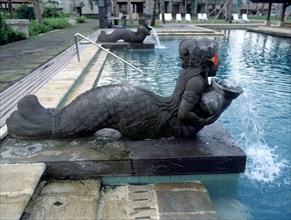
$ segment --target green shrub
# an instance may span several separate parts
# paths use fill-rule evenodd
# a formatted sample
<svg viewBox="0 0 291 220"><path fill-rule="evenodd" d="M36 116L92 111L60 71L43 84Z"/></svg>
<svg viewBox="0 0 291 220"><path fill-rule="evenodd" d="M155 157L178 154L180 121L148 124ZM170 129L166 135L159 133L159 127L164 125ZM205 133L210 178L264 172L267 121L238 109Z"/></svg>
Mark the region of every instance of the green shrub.
<svg viewBox="0 0 291 220"><path fill-rule="evenodd" d="M44 19L45 18L53 18L51 17L58 18L64 18L68 17L62 10L55 7L45 7L42 15Z"/></svg>
<svg viewBox="0 0 291 220"><path fill-rule="evenodd" d="M27 19L31 20L35 19L35 15L34 8L30 6L29 6L26 4L21 4L20 6L16 8L14 12L15 12L15 17L19 19Z"/></svg>
<svg viewBox="0 0 291 220"><path fill-rule="evenodd" d="M2 11L0 11L0 28L4 23L5 25L5 20L9 17L8 12Z"/></svg>
<svg viewBox="0 0 291 220"><path fill-rule="evenodd" d="M5 22L6 17L4 13L0 12L0 45L2 45L8 42L9 36L9 32L13 31L12 30Z"/></svg>
<svg viewBox="0 0 291 220"><path fill-rule="evenodd" d="M43 21L44 24L49 27L53 29L63 29L70 26L67 20L63 18L45 18Z"/></svg>
<svg viewBox="0 0 291 220"><path fill-rule="evenodd" d="M87 21L85 16L80 16L80 14L77 18L77 22L80 23L86 23Z"/></svg>
<svg viewBox="0 0 291 220"><path fill-rule="evenodd" d="M8 42L9 40L9 33L13 31L12 30L11 27L10 29L8 25L2 25L1 23L0 32L0 45L2 45Z"/></svg>
<svg viewBox="0 0 291 220"><path fill-rule="evenodd" d="M4 13L1 12L0 15L0 45L7 44L7 43L16 41L26 39L26 38L25 34L21 32L15 31L8 25L5 22L6 17Z"/></svg>
<svg viewBox="0 0 291 220"><path fill-rule="evenodd" d="M25 34L21 32L15 31L9 26L8 25L4 25L0 27L0 45L3 45L12 42L21 40L26 39L26 38Z"/></svg>
<svg viewBox="0 0 291 220"><path fill-rule="evenodd" d="M29 33L30 37L32 37L38 35L42 33L45 33L50 31L54 29L48 26L43 23L39 23L35 20L31 20L33 21L30 21L29 26Z"/></svg>
<svg viewBox="0 0 291 220"><path fill-rule="evenodd" d="M31 37L39 34L48 32L54 29L63 29L70 26L68 22L65 18L44 18L43 21L43 23L38 23L36 20L30 21L29 26L29 34Z"/></svg>
<svg viewBox="0 0 291 220"><path fill-rule="evenodd" d="M10 31L9 38L9 42L13 42L26 39L26 37L24 33L17 31L12 31L11 33Z"/></svg>

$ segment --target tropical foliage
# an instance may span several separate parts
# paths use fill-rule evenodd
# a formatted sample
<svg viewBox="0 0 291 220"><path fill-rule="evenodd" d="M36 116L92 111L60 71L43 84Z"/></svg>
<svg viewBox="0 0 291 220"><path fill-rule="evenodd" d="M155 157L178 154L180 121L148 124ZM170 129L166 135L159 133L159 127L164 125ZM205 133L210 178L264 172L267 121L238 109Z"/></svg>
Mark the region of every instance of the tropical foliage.
<svg viewBox="0 0 291 220"><path fill-rule="evenodd" d="M35 8L26 4L22 4L16 8L13 12L13 17L19 19L30 19L28 30L29 28L29 36L32 37L42 33L48 32L54 29L62 29L70 26L67 20L67 15L61 10L57 8L53 1L49 1L49 4L45 7L41 17L41 22L35 19L36 17L35 12L36 12ZM5 22L8 17L10 17L8 13L0 12L0 45L20 40L26 39L26 37L23 33L15 31ZM81 16L78 19L79 22L82 23L86 22L86 18Z"/></svg>
<svg viewBox="0 0 291 220"><path fill-rule="evenodd" d="M63 11L55 7L45 7L43 11L42 16L44 18L52 18L50 17L63 18L68 17Z"/></svg>
<svg viewBox="0 0 291 220"><path fill-rule="evenodd" d="M33 7L26 4L21 4L20 6L15 9L14 14L15 12L15 17L19 19L27 19L31 20L35 19L35 14L34 9Z"/></svg>
<svg viewBox="0 0 291 220"><path fill-rule="evenodd" d="M80 23L86 23L87 21L86 17L84 16L80 16L80 14L77 18L77 22Z"/></svg>
<svg viewBox="0 0 291 220"><path fill-rule="evenodd" d="M55 29L62 29L70 26L66 18L59 18L53 17L51 18L44 18L42 23L37 22L36 20L30 21L29 26L29 33L30 37L35 36L39 34L48 32Z"/></svg>
<svg viewBox="0 0 291 220"><path fill-rule="evenodd" d="M5 21L7 17L8 16L4 14L6 13L0 12L0 45L7 44L7 43L16 41L21 40L26 38L25 34L21 32L14 31L11 27L7 25Z"/></svg>

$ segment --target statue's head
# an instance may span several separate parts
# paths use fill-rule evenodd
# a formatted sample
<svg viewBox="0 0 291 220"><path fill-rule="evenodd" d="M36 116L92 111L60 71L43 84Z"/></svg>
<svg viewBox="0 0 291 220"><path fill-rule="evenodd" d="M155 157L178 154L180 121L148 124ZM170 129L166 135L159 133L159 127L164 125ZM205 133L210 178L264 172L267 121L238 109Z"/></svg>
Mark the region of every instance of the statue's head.
<svg viewBox="0 0 291 220"><path fill-rule="evenodd" d="M179 55L183 62L183 68L190 67L194 67L192 68L199 67L199 66L204 67L207 72L208 72L208 76L215 76L217 71L219 62L218 61L218 54L217 56L218 49L218 45L217 41L206 38L200 38L198 39L189 39L181 41L179 45Z"/></svg>
<svg viewBox="0 0 291 220"><path fill-rule="evenodd" d="M146 27L148 30L149 31L153 29L149 26L147 18L143 17L142 16L139 20L139 25L142 26Z"/></svg>
<svg viewBox="0 0 291 220"><path fill-rule="evenodd" d="M139 25L146 26L148 26L148 23L147 18L143 17L142 16L139 20Z"/></svg>
<svg viewBox="0 0 291 220"><path fill-rule="evenodd" d="M143 28L146 33L146 35L150 35L150 31L153 29L149 26L148 21L145 17L141 17L138 21L139 25L140 25L138 29L141 27L145 27Z"/></svg>

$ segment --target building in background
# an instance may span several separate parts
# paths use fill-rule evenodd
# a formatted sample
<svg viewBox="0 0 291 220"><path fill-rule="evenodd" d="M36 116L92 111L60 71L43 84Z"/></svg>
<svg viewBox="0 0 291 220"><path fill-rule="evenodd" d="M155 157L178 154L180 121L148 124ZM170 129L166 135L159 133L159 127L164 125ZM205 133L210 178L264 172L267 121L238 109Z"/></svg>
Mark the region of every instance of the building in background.
<svg viewBox="0 0 291 220"><path fill-rule="evenodd" d="M21 4L33 4L33 0L11 0L12 5L13 9L14 9L20 5ZM4 10L7 9L8 9L9 0L0 0L0 9Z"/></svg>
<svg viewBox="0 0 291 220"><path fill-rule="evenodd" d="M193 1L189 0L164 0L165 9L165 13L170 13L174 16L178 13L184 15L189 12L191 15L195 16L199 13L205 13L209 16L216 16L221 10L226 2L226 0L197 0ZM128 2L131 2L131 6L130 11L133 19L138 19L141 15L150 17L152 14L153 4L154 0L110 0L112 7L112 16L120 16L124 13L128 13ZM87 15L92 14L99 15L98 5L94 4L92 8L90 5L90 0L37 0L40 2L42 10L46 6L52 4L61 9L67 13L77 12L80 14ZM243 0L240 2L245 3L241 6L237 6L239 0L232 0L234 5L236 6L237 13L242 14L258 14L265 15L268 11L268 3L253 3L249 1ZM11 0L14 9L22 3L33 4L34 0ZM0 0L0 9L7 9L8 7L9 0ZM279 10L282 7L277 3L272 5L272 14L276 14ZM157 4L157 14L161 13L160 4ZM222 16L225 12L223 10L221 14Z"/></svg>
<svg viewBox="0 0 291 220"><path fill-rule="evenodd" d="M74 12L74 7L79 14L98 14L98 7L99 6L95 5L92 10L89 3L89 0L38 0L40 4L42 11L44 7L49 6L56 7L63 10L63 11L67 13L71 13ZM11 0L13 10L14 9L15 9L21 4L28 4L32 5L34 4L34 0ZM8 10L8 8L9 0L0 0L0 9L3 10Z"/></svg>
<svg viewBox="0 0 291 220"><path fill-rule="evenodd" d="M65 11L63 12L69 13L74 12L74 7L78 13L81 14L97 14L99 13L98 8L98 6L96 5L91 9L89 2L89 0L53 0L57 2L58 2L58 8L60 8ZM44 0L47 2L49 2L49 0Z"/></svg>

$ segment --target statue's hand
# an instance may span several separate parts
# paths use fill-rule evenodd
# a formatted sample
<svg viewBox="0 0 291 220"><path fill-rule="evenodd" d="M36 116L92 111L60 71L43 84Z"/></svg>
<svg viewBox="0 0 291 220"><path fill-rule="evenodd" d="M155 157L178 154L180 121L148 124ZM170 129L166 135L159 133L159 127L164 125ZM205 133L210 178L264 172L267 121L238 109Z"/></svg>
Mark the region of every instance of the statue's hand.
<svg viewBox="0 0 291 220"><path fill-rule="evenodd" d="M204 119L203 120L203 125L208 125L214 123L218 118L220 116L215 114L211 116Z"/></svg>
<svg viewBox="0 0 291 220"><path fill-rule="evenodd" d="M194 112L192 112L190 113L191 117L191 122L195 125L207 125L211 124L217 120L219 116L220 115L217 115L215 114L209 117L205 118L197 116Z"/></svg>
<svg viewBox="0 0 291 220"><path fill-rule="evenodd" d="M197 116L194 112L190 112L189 115L190 115L190 119L193 125L204 125L204 118Z"/></svg>

